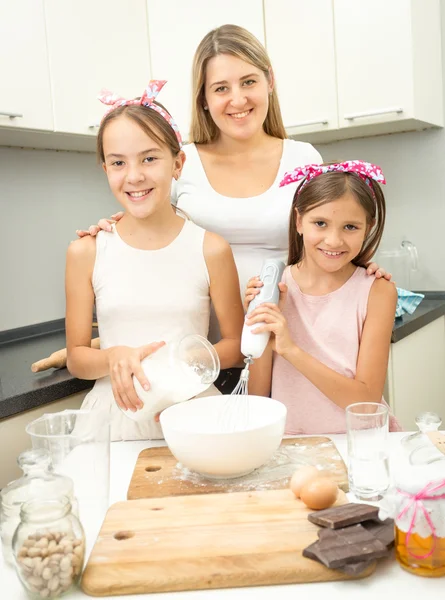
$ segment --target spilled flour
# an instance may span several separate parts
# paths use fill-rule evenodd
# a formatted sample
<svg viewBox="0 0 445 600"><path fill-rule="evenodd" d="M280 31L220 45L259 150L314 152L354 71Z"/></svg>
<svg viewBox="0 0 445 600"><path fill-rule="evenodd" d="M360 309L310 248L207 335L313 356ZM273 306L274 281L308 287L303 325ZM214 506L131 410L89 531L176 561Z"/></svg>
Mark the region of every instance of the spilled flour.
<svg viewBox="0 0 445 600"><path fill-rule="evenodd" d="M281 446L274 454L270 460L261 467L249 474L235 479L208 479L190 470L179 463L175 467L172 472L172 480L186 482L197 487L206 487L210 484L214 488L221 488L221 491L231 492L236 491L259 491L276 489L287 486L293 473L300 467L307 465L311 465L322 471L334 473L337 467L334 461L342 461L341 457L335 453L335 448L332 442L313 445L297 444ZM319 455L322 448L332 448L332 454L324 457Z"/></svg>

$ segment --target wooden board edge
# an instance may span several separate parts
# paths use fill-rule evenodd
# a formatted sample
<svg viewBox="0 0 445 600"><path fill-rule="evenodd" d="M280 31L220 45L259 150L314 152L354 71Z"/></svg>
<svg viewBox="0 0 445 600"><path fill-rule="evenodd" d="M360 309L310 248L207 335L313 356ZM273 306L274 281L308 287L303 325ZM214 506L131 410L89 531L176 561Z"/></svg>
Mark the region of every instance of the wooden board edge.
<svg viewBox="0 0 445 600"><path fill-rule="evenodd" d="M236 573L211 574L209 577L203 576L199 582L191 577L188 581L184 580L162 584L149 589L146 584L142 583L137 584L128 591L122 586L111 585L103 587L98 586L93 579L99 578L103 581L107 579L105 572L109 571L110 567L105 565L103 567L96 565L86 568L81 580L81 589L87 594L94 597L104 597L116 595L144 594L207 590L250 587L289 585L308 583L312 583L344 581L354 581L366 578L375 572L378 561L374 561L367 569L358 575L352 576L330 569L318 563L318 568L306 579L302 580L300 571L291 569L284 569L279 573L280 581L276 580L277 574L252 572L246 576L242 582L236 580L238 576ZM324 574L329 571L329 578Z"/></svg>

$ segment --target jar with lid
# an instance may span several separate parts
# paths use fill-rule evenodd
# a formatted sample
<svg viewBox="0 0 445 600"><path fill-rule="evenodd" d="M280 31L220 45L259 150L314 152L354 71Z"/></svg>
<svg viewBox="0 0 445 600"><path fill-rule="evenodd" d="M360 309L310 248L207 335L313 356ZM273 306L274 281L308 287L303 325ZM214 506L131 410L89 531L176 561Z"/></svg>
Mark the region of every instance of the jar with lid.
<svg viewBox="0 0 445 600"><path fill-rule="evenodd" d="M29 500L42 498L57 499L62 496L67 496L72 504L73 510L77 515L77 502L74 496L73 481L69 478L53 472L50 455L46 449L42 448L23 451L16 460L23 471L23 476L4 487L0 493L0 533L2 541L2 551L6 562L13 565L12 550L12 541L13 535L20 521L20 509L23 503Z"/></svg>
<svg viewBox="0 0 445 600"><path fill-rule="evenodd" d="M148 421L163 410L176 403L188 400L206 391L217 378L220 371L220 363L218 354L212 344L203 336L196 334L189 334L184 336L170 340L162 347L141 362L142 368L150 383L150 389L145 391L138 380L134 375L133 380L136 393L143 403L143 407L135 412L121 409L127 417L135 421ZM215 389L215 394L219 393Z"/></svg>
<svg viewBox="0 0 445 600"><path fill-rule="evenodd" d="M56 499L40 499L27 501L20 507L20 523L14 534L13 541L13 551L17 573L25 589L35 598L58 598L71 590L79 581L83 566L85 554L85 536L83 528L78 518L72 512L72 507L68 498L63 496Z"/></svg>
<svg viewBox="0 0 445 600"><path fill-rule="evenodd" d="M417 575L429 577L445 576L445 457L440 448L440 437L445 441L445 433L437 431L440 421L436 414L432 420L431 413L425 413L417 418L420 430L418 433L405 437L402 441L402 453L394 467L394 485L388 492L380 503L379 518L384 519L390 517L394 519L395 527L395 549L396 559L403 568ZM424 427L428 420L434 427ZM435 436L438 436L439 442L436 446ZM434 437L429 434L434 431Z"/></svg>

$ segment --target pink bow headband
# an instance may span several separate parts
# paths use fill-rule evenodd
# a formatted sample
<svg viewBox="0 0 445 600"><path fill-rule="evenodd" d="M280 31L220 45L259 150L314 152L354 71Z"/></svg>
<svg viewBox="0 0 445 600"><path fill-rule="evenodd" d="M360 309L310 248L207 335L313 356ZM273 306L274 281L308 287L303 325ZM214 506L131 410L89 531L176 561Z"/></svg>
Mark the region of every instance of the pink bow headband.
<svg viewBox="0 0 445 600"><path fill-rule="evenodd" d="M101 120L112 111L117 108L122 106L139 105L147 107L152 109L159 113L170 125L174 131L179 143L180 147L182 146L182 139L177 125L172 116L165 110L154 102L158 94L165 84L167 80L151 80L145 89L140 99L126 99L117 95L106 89L102 89L98 98L102 103L111 106L105 113Z"/></svg>
<svg viewBox="0 0 445 600"><path fill-rule="evenodd" d="M370 163L358 160L352 160L339 163L325 165L317 164L310 164L296 168L292 171L285 174L279 185L281 187L303 179L306 179L299 188L299 192L309 181L318 176L330 172L337 172L354 173L364 180L373 192L370 181L371 179L379 183L385 184L386 180L380 167Z"/></svg>

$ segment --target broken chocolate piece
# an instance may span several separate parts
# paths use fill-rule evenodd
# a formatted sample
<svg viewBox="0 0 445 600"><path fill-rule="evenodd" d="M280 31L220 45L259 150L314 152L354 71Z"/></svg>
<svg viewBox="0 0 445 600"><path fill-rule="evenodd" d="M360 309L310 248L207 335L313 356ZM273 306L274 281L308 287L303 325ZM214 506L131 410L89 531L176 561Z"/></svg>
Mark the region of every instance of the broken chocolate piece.
<svg viewBox="0 0 445 600"><path fill-rule="evenodd" d="M324 527L328 527L332 529L336 529L378 518L379 508L371 505L358 503L350 503L344 505L313 512L308 515L308 520L313 523Z"/></svg>
<svg viewBox="0 0 445 600"><path fill-rule="evenodd" d="M338 570L348 575L352 576L361 574L363 572L374 563L374 560L367 561L362 561L360 562L347 564L336 570Z"/></svg>
<svg viewBox="0 0 445 600"><path fill-rule="evenodd" d="M382 542L389 550L394 544L395 533L394 528L394 523L393 519L387 519L384 521L367 521L362 523L362 526L370 532L374 537Z"/></svg>
<svg viewBox="0 0 445 600"><path fill-rule="evenodd" d="M350 531L362 526L368 531L377 539L381 541L387 548L391 548L394 543L394 522L391 518L384 521L376 520L377 521L372 520L342 528L337 529L323 528L318 529L318 538L324 542L329 539L335 537L336 532L343 532Z"/></svg>
<svg viewBox="0 0 445 600"><path fill-rule="evenodd" d="M354 576L360 574L373 564L374 560L369 560L367 561L362 561L354 563L350 563L338 568L338 570L348 575ZM303 550L303 556L324 564L319 555L320 549L320 542L315 542ZM333 531L331 530L324 530L327 531Z"/></svg>
<svg viewBox="0 0 445 600"><path fill-rule="evenodd" d="M316 541L309 546L305 548L304 548L302 553L304 557L308 558L321 562L321 561L318 555L319 543L320 542Z"/></svg>
<svg viewBox="0 0 445 600"><path fill-rule="evenodd" d="M323 546L328 546L328 540L333 540L337 539L338 535L344 533L346 536L351 533L356 534L361 531L362 525L361 524L357 524L337 529L323 528L318 529L318 537Z"/></svg>
<svg viewBox="0 0 445 600"><path fill-rule="evenodd" d="M368 532L360 523L354 526L336 530L333 530L323 538L323 533L318 542L318 547L315 549L319 558L324 565L330 568L337 568L342 567L347 564L361 562L383 557L388 555L388 551L385 545L374 537L372 533Z"/></svg>

